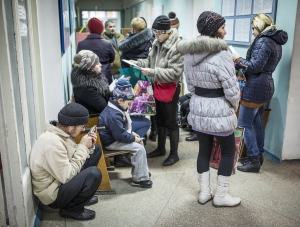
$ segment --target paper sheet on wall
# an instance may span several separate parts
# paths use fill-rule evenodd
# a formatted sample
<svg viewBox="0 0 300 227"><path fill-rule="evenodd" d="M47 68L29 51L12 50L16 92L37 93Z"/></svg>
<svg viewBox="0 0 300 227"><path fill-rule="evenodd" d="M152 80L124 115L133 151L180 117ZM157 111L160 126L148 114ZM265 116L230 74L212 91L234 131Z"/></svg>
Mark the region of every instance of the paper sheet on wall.
<svg viewBox="0 0 300 227"><path fill-rule="evenodd" d="M26 11L23 5L18 5L18 7L19 19L26 20Z"/></svg>
<svg viewBox="0 0 300 227"><path fill-rule="evenodd" d="M223 0L222 5L222 16L234 16L235 2L235 0Z"/></svg>
<svg viewBox="0 0 300 227"><path fill-rule="evenodd" d="M236 19L235 26L235 41L245 42L249 42L250 23L250 18L247 18L243 19Z"/></svg>
<svg viewBox="0 0 300 227"><path fill-rule="evenodd" d="M253 14L264 13L272 13L272 9L273 1L275 0L254 0L254 3Z"/></svg>
<svg viewBox="0 0 300 227"><path fill-rule="evenodd" d="M233 41L233 31L234 23L234 19L226 19L226 26L225 28L227 33L224 38L224 39L229 41Z"/></svg>
<svg viewBox="0 0 300 227"><path fill-rule="evenodd" d="M248 0L237 0L236 13L236 15L249 15L251 14L251 10L252 2Z"/></svg>
<svg viewBox="0 0 300 227"><path fill-rule="evenodd" d="M26 24L20 21L20 35L23 36L27 36L27 30L28 32L27 25Z"/></svg>

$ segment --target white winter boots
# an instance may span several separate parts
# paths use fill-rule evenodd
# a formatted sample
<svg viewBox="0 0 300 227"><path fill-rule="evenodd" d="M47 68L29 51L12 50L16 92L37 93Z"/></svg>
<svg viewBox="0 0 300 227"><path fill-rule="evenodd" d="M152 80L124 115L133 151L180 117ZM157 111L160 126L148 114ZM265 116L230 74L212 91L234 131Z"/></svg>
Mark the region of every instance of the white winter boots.
<svg viewBox="0 0 300 227"><path fill-rule="evenodd" d="M203 174L198 174L198 180L200 184L200 192L199 196L198 201L201 205L203 205L209 201L213 199L212 193L209 184L210 186L210 175L209 171L205 172L201 173Z"/></svg>
<svg viewBox="0 0 300 227"><path fill-rule="evenodd" d="M216 188L216 192L214 196L213 196L209 185L210 183L210 178L209 171L205 172L201 173L203 174L198 174L198 178L200 183L200 192L198 200L199 203L203 205L212 199L214 199L213 200L212 204L216 207L233 207L237 206L241 203L241 199L238 197L233 197L231 196L227 193L229 188L230 176L226 176L218 175L218 179Z"/></svg>

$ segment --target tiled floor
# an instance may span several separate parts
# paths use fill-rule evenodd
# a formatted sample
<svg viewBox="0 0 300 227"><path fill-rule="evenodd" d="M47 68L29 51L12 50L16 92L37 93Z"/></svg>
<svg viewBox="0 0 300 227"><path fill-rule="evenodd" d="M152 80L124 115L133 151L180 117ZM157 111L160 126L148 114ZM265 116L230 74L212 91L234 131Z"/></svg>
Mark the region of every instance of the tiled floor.
<svg viewBox="0 0 300 227"><path fill-rule="evenodd" d="M89 221L77 221L60 218L57 211L51 212L47 209L43 212L40 226L44 227L63 226L87 226L92 227L100 226L107 227L134 226L138 227L167 226L218 226L222 227L241 226L245 227L259 226L263 227L276 226L280 227L285 226L300 227L300 161L289 161L278 164L266 158L259 174L238 172L231 177L230 194L241 197L242 201L240 206L232 208L215 208L210 201L205 205L198 204L197 199L199 191L199 185L197 180L196 163L198 147L198 142L187 142L183 139L188 135L186 131L181 131L181 140L179 144L179 151L180 161L171 167L163 167L162 163L166 156L147 160L152 175L153 187L149 189L142 189L130 185L131 178L130 167L120 167L109 173L112 185L116 189L117 195L99 195L99 203L90 207L96 211L96 219ZM211 168L211 187L215 189L217 171ZM149 152L155 148L155 143L149 141L145 148ZM167 140L167 150L169 150L169 140Z"/></svg>

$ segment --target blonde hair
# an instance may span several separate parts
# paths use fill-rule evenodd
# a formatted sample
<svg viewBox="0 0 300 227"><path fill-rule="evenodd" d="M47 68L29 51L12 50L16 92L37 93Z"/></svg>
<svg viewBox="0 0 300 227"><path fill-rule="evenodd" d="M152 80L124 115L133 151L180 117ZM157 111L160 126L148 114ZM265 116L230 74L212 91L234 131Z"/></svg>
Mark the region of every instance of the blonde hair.
<svg viewBox="0 0 300 227"><path fill-rule="evenodd" d="M255 15L252 21L252 26L257 29L260 33L264 32L264 31L272 29L273 30L278 30L278 28L272 23L274 23L272 18L269 15L262 13Z"/></svg>
<svg viewBox="0 0 300 227"><path fill-rule="evenodd" d="M146 24L144 20L140 18L133 18L131 22L131 27L133 28L135 32L139 32L143 31L146 27Z"/></svg>

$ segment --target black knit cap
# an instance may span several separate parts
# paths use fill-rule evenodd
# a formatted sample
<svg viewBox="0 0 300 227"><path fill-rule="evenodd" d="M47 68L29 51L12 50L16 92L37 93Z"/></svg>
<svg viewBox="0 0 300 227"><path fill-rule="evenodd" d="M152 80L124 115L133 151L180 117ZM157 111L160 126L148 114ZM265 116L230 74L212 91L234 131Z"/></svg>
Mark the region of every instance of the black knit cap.
<svg viewBox="0 0 300 227"><path fill-rule="evenodd" d="M88 122L89 118L89 113L87 109L83 106L77 103L70 103L63 107L58 114L58 120L62 125L69 126L84 125Z"/></svg>
<svg viewBox="0 0 300 227"><path fill-rule="evenodd" d="M171 29L171 25L170 20L167 16L163 15L161 15L157 17L154 21L152 27L152 29L158 30L162 30L164 31L169 30Z"/></svg>
<svg viewBox="0 0 300 227"><path fill-rule="evenodd" d="M210 36L216 32L225 22L225 19L219 14L212 11L204 11L199 17L197 21L197 28L199 33L201 33L201 35Z"/></svg>

